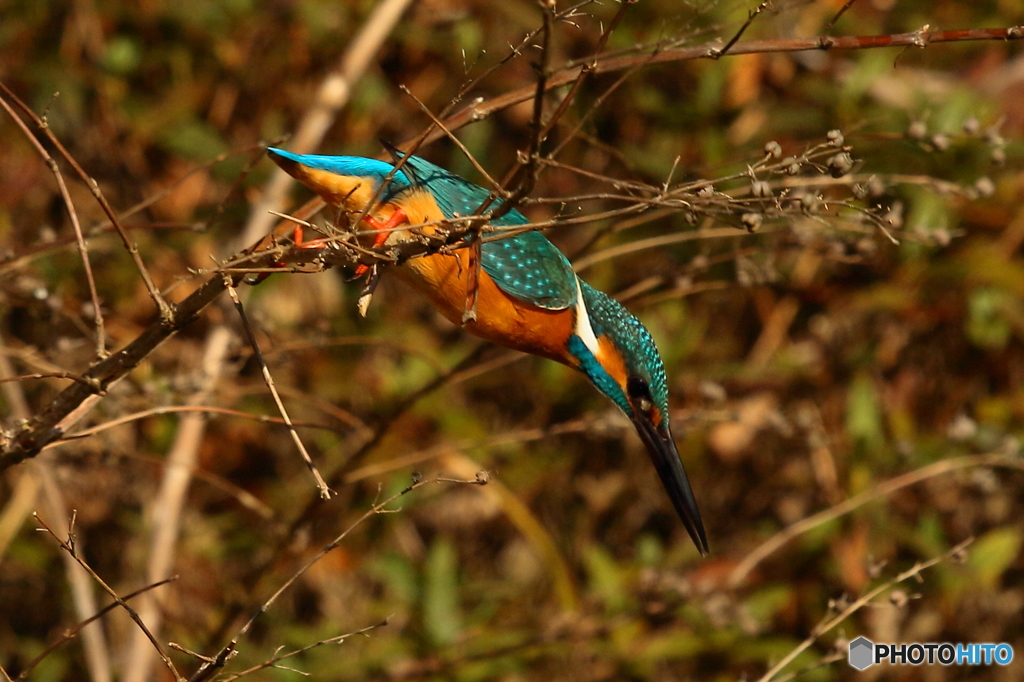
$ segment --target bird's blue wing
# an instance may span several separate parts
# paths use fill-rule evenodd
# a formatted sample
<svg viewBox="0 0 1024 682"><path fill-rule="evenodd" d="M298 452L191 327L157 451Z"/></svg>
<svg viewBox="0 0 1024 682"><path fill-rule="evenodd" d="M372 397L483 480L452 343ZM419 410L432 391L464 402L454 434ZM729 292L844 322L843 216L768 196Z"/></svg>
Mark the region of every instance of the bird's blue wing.
<svg viewBox="0 0 1024 682"><path fill-rule="evenodd" d="M481 267L495 282L502 291L522 301L550 310L562 310L574 305L577 300L576 277L568 260L543 234L534 231L503 239L485 242L481 249ZM490 195L487 190L418 157L412 157L405 163L417 183L429 189L442 212L449 219L473 215ZM513 210L490 224L505 227L528 224L528 220L518 210Z"/></svg>
<svg viewBox="0 0 1024 682"><path fill-rule="evenodd" d="M563 310L577 303L576 276L565 256L540 232L528 232L514 237L483 243L481 251L481 266L503 291L518 299L549 310Z"/></svg>

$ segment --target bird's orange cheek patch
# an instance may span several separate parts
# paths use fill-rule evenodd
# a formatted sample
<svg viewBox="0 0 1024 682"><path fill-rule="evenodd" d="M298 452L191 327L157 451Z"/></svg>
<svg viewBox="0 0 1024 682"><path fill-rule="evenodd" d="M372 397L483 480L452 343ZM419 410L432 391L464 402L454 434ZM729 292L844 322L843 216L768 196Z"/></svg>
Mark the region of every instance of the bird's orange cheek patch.
<svg viewBox="0 0 1024 682"><path fill-rule="evenodd" d="M652 423L656 428L660 429L662 425L663 417L661 410L656 407L652 407L650 414L650 418Z"/></svg>
<svg viewBox="0 0 1024 682"><path fill-rule="evenodd" d="M598 345L599 353L597 359L605 370L616 382L625 391L627 379L627 370L621 355L618 350L607 336L600 336L598 339Z"/></svg>
<svg viewBox="0 0 1024 682"><path fill-rule="evenodd" d="M362 210L372 197L372 183L362 178L340 175L319 169L315 169L304 166L299 166L295 177L316 192L329 203L336 206L344 204L345 208L351 210Z"/></svg>

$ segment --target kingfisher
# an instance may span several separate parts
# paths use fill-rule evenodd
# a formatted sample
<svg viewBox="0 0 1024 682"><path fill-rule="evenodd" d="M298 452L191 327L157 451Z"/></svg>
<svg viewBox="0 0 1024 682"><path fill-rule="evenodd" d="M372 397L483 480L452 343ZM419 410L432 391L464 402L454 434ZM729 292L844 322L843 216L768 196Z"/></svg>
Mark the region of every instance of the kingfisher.
<svg viewBox="0 0 1024 682"><path fill-rule="evenodd" d="M470 272L459 250L415 256L394 269L399 276L424 294L445 317L475 335L502 346L545 357L580 371L633 422L678 515L701 555L707 555L708 547L704 526L670 429L667 375L650 331L617 301L578 278L566 256L539 231L525 231L506 238L484 239L480 245L476 292L476 318L463 319L470 288ZM417 156L407 156L397 173L393 164L363 157L303 155L269 147L268 154L274 162L337 209L362 216L377 246L395 244L412 236L409 227L430 235L441 225L476 215L492 194L485 189ZM529 225L528 219L514 208L488 223L503 229ZM404 156L395 150L396 161ZM296 229L296 244L302 240Z"/></svg>

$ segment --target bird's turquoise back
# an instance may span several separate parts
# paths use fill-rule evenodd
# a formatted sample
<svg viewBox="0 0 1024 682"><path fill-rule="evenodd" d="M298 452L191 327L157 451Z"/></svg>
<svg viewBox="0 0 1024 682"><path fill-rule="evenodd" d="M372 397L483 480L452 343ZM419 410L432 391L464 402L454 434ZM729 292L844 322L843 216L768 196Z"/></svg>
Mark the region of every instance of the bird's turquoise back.
<svg viewBox="0 0 1024 682"><path fill-rule="evenodd" d="M576 277L567 259L543 234L533 231L502 239L485 242L482 246L481 265L484 270L504 292L522 301L550 310L562 310L574 305L577 299ZM449 219L473 215L489 196L489 191L418 157L411 157L406 163L412 183L429 189L442 212ZM528 220L518 211L513 209L499 219L492 221L492 225L506 227L528 224ZM495 209L501 202L494 202Z"/></svg>
<svg viewBox="0 0 1024 682"><path fill-rule="evenodd" d="M485 282L487 294L481 298L480 317L470 323L469 330L497 343L561 361L583 371L598 389L613 401L632 421L677 512L701 554L708 553L707 540L697 503L672 436L669 420L667 375L653 339L642 323L615 300L578 279L564 255L540 233L533 231L481 243L481 267L499 289L512 298L559 313L548 315L527 306L511 306ZM367 190L379 188L389 174L395 173L381 197L392 204L390 226L414 216L417 221L452 220L476 215L490 194L487 190L417 157L408 157L400 173L389 163L354 157L301 156L270 149L277 163L333 203L358 206L371 200ZM419 264L430 274L437 275L440 261L445 277L421 276L435 302L450 319L457 320L463 309L467 272L450 257L435 256ZM528 225L526 217L513 209L501 217L490 221L491 226L515 228ZM316 172L296 168L288 162L314 168Z"/></svg>
<svg viewBox="0 0 1024 682"><path fill-rule="evenodd" d="M576 277L567 259L548 239L538 232L527 232L511 237L485 242L482 246L481 267L505 293L517 299L545 309L563 311L577 302ZM447 219L474 215L490 194L487 190L421 158L413 156L408 159L402 169L393 176L382 196L382 201L391 201L403 193L418 187L428 190ZM314 169L344 176L368 178L378 187L395 167L390 163L368 158L347 156L303 155L272 148L272 153ZM528 220L518 210L513 210L490 223L495 226L510 227L528 224Z"/></svg>

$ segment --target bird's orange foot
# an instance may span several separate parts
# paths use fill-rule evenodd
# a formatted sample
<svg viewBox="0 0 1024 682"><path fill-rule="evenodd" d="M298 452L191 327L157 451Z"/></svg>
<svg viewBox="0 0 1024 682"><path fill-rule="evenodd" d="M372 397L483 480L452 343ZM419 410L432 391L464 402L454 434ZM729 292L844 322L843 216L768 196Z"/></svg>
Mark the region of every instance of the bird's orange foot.
<svg viewBox="0 0 1024 682"><path fill-rule="evenodd" d="M290 238L296 249L319 249L328 246L328 238L320 238L306 242L303 237L304 233L302 224L294 224L291 230L276 229L273 233L269 234L255 246L248 250L247 253L253 253L278 247L278 240ZM295 265L283 260L275 260L267 266L271 268L286 268ZM259 284L270 276L273 272L258 273L249 283L253 284Z"/></svg>
<svg viewBox="0 0 1024 682"><path fill-rule="evenodd" d="M384 245L392 230L409 219L403 209L397 208L392 214L386 222L382 222L372 216L368 215L363 218L363 222L367 223L375 232L372 245L374 247L379 247ZM356 267L353 280L360 278L370 270L370 266L364 264L360 264Z"/></svg>

